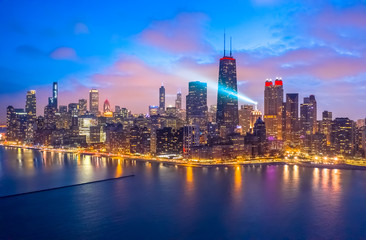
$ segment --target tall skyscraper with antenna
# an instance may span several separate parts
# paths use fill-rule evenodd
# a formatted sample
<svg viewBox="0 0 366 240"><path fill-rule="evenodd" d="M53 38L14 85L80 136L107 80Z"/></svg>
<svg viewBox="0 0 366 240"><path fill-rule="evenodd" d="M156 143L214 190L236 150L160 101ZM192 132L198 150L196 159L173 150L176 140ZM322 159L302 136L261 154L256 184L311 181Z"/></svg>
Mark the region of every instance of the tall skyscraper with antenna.
<svg viewBox="0 0 366 240"><path fill-rule="evenodd" d="M224 56L220 59L219 70L218 88L217 103L217 112L216 119L221 137L225 137L229 134L234 132L239 123L238 114L238 107L237 84L236 63L236 59L232 55L232 42L230 37L230 55L226 57L225 40L225 34L224 37Z"/></svg>

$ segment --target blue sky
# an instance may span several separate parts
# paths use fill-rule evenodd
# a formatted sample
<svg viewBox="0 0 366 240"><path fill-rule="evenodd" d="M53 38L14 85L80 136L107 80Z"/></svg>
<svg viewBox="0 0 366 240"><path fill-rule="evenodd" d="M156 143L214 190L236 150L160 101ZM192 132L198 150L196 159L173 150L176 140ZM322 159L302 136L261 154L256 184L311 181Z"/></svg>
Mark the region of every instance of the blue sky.
<svg viewBox="0 0 366 240"><path fill-rule="evenodd" d="M354 119L365 117L366 60L366 1L295 1L273 0L231 1L106 1L26 1L6 0L0 2L0 51L2 56L0 60L0 121L4 121L6 106L24 107L26 90L37 89L38 114L42 114L44 105L51 93L51 83L58 80L60 87L60 104L66 104L88 96L88 88L97 87L101 90L101 101L108 98L113 106L118 105L129 108L135 113L146 113L148 105L158 104L158 87L163 81L168 93L168 104L173 104L175 92L181 88L184 96L187 92L188 82L198 80L217 83L218 60L223 54L223 31L233 38L234 55L238 62L239 92L258 102L261 109L265 79L280 76L284 79L285 92L299 92L301 97L316 94L319 112L326 110L333 111L335 116L348 116ZM209 104L215 104L216 92L212 89L209 93Z"/></svg>

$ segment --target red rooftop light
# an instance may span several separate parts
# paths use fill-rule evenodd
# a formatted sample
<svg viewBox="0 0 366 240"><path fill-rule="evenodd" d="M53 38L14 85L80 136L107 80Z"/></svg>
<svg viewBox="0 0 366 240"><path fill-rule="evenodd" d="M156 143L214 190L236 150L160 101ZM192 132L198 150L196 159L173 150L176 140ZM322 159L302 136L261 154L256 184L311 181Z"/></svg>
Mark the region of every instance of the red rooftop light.
<svg viewBox="0 0 366 240"><path fill-rule="evenodd" d="M266 81L265 84L266 87L272 86L273 85L271 81Z"/></svg>
<svg viewBox="0 0 366 240"><path fill-rule="evenodd" d="M230 57L224 57L219 60L236 60L234 58Z"/></svg>
<svg viewBox="0 0 366 240"><path fill-rule="evenodd" d="M277 80L279 79L275 80L275 85L279 85L282 86L283 84L282 80Z"/></svg>

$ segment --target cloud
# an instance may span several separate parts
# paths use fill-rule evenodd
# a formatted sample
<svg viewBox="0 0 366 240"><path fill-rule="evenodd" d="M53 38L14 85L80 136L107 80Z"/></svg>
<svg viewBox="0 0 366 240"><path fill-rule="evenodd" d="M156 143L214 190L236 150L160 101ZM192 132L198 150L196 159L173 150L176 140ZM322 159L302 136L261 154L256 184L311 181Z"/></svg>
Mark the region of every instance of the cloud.
<svg viewBox="0 0 366 240"><path fill-rule="evenodd" d="M87 25L81 22L79 22L75 24L74 28L74 32L76 35L83 34L89 34L89 29Z"/></svg>
<svg viewBox="0 0 366 240"><path fill-rule="evenodd" d="M197 54L206 53L212 50L212 48L205 39L204 34L206 24L208 20L207 16L201 13L181 13L173 19L169 20L155 21L146 29L139 34L138 38L140 43L166 51L177 54L190 54L194 53Z"/></svg>
<svg viewBox="0 0 366 240"><path fill-rule="evenodd" d="M77 60L78 57L77 56L76 52L73 48L67 47L61 47L56 49L50 53L50 57L57 60Z"/></svg>

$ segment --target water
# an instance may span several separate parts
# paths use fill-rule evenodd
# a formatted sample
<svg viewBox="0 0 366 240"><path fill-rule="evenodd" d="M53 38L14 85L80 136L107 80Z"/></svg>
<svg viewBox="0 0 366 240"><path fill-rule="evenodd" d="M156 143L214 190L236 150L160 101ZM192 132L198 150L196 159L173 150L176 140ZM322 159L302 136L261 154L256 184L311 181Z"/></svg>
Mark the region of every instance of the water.
<svg viewBox="0 0 366 240"><path fill-rule="evenodd" d="M243 166L212 168L186 167L162 164L74 155L75 154L43 153L36 151L0 147L0 196L126 175L134 173L135 177L26 195L10 198L0 199L0 239L366 239L366 171L352 170L319 169L294 166Z"/></svg>

